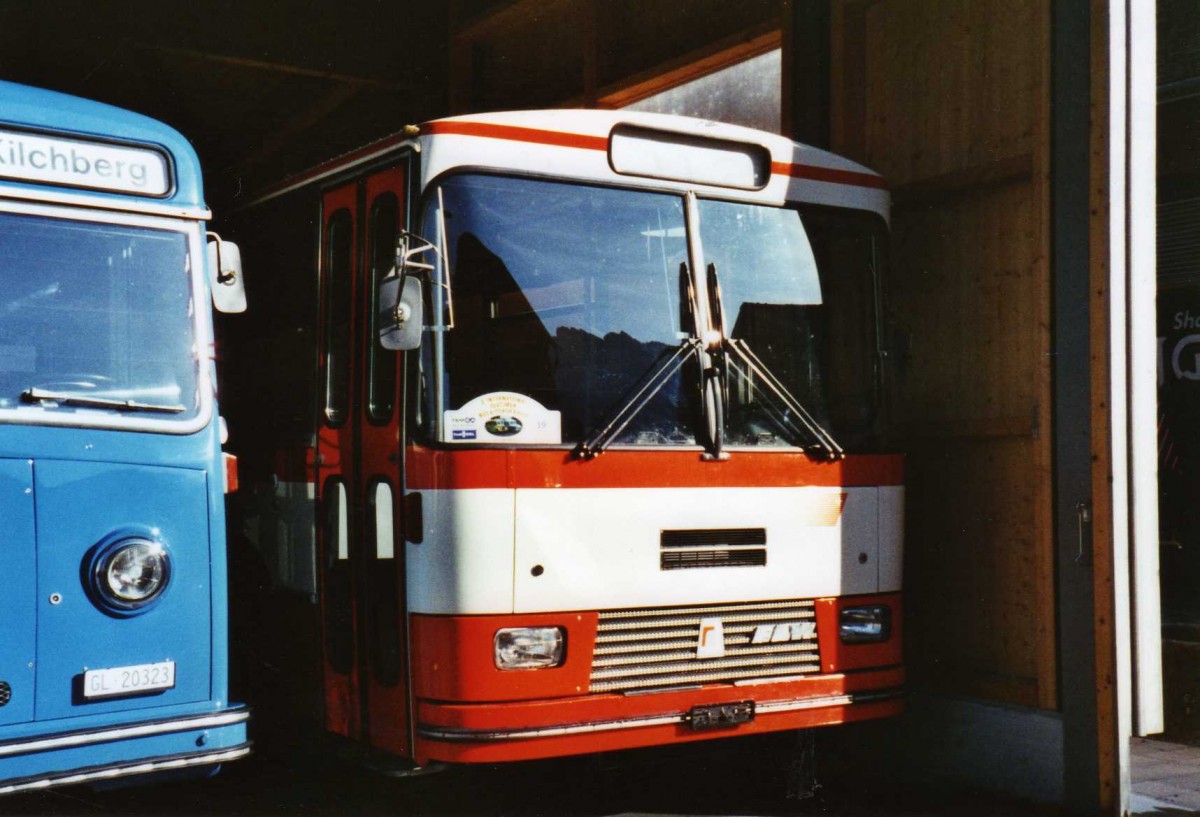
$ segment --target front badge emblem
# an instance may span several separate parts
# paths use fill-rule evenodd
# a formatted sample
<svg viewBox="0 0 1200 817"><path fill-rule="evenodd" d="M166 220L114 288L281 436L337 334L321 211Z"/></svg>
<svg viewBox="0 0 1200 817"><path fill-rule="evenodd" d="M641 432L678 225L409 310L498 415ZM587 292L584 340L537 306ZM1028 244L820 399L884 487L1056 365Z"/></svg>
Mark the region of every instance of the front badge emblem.
<svg viewBox="0 0 1200 817"><path fill-rule="evenodd" d="M725 648L722 622L720 618L701 618L700 623L700 628L697 646L697 659L721 658L725 656Z"/></svg>

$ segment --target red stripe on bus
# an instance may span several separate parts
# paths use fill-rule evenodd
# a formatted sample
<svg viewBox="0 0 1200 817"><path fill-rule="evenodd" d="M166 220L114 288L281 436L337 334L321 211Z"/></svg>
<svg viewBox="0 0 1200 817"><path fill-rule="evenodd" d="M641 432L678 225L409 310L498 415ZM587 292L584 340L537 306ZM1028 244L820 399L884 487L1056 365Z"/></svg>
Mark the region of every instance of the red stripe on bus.
<svg viewBox="0 0 1200 817"><path fill-rule="evenodd" d="M409 490L491 488L689 488L736 487L865 487L903 484L903 458L898 455L851 455L836 463L816 462L801 452L732 452L729 459L722 462L703 461L699 451L645 451L611 450L592 460L580 460L565 450L504 450L500 449L438 450L414 446L409 449L407 460L407 485Z"/></svg>
<svg viewBox="0 0 1200 817"><path fill-rule="evenodd" d="M432 122L422 126L422 132L433 135L460 135L591 150L608 151L608 137L587 135L489 123L451 121L453 122Z"/></svg>
<svg viewBox="0 0 1200 817"><path fill-rule="evenodd" d="M772 173L782 174L798 179L886 190L887 184L883 178L874 174L809 165L805 165L781 162L772 162Z"/></svg>
<svg viewBox="0 0 1200 817"><path fill-rule="evenodd" d="M452 121L428 123L422 127L423 132L434 135L443 134L471 136L601 151L608 151L608 139L604 136L595 136L489 123ZM800 179L879 189L887 189L886 181L875 174L783 162L771 162L771 172Z"/></svg>

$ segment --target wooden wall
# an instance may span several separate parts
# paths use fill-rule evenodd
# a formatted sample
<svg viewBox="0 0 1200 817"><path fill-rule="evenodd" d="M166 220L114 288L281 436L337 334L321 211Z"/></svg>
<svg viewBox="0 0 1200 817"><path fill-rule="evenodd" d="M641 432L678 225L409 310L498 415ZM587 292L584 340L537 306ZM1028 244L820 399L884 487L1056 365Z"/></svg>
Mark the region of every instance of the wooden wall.
<svg viewBox="0 0 1200 817"><path fill-rule="evenodd" d="M894 190L894 255L890 288L894 310L893 374L895 444L907 453L908 515L906 577L908 660L914 687L1052 709L1057 707L1051 485L1051 382L1048 153L1048 0L833 0L831 147L883 173Z"/></svg>

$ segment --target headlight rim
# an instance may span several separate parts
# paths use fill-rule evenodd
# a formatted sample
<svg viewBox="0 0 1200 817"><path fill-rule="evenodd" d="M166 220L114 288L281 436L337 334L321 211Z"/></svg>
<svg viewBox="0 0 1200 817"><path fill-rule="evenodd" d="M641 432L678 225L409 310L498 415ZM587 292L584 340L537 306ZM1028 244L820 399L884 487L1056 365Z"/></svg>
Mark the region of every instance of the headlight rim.
<svg viewBox="0 0 1200 817"><path fill-rule="evenodd" d="M567 628L560 625L533 625L528 626L504 627L497 629L493 636L493 661L497 670L501 672L520 672L557 669L565 664L567 657ZM554 654L548 663L538 662L515 664L501 664L501 634L508 634L534 631L554 631Z"/></svg>
<svg viewBox="0 0 1200 817"><path fill-rule="evenodd" d="M142 614L157 606L171 586L174 567L170 549L155 530L126 530L109 535L92 549L85 561L84 573L88 595L95 605L104 612L119 617L127 617ZM119 554L131 548L147 545L156 551L161 562L162 576L154 590L142 599L128 599L118 596L111 588L108 581L109 569Z"/></svg>

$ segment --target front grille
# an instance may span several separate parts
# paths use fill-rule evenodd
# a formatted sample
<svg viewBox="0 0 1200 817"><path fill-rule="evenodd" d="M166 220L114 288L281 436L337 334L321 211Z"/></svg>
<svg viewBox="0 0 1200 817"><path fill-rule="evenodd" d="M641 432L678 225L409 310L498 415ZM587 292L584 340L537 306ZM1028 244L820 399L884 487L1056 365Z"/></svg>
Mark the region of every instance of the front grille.
<svg viewBox="0 0 1200 817"><path fill-rule="evenodd" d="M672 608L609 611L601 612L589 687L591 692L639 691L669 687L763 679L818 673L820 666L814 601L795 600ZM697 658L701 619L720 618L723 627L725 656L717 658Z"/></svg>

